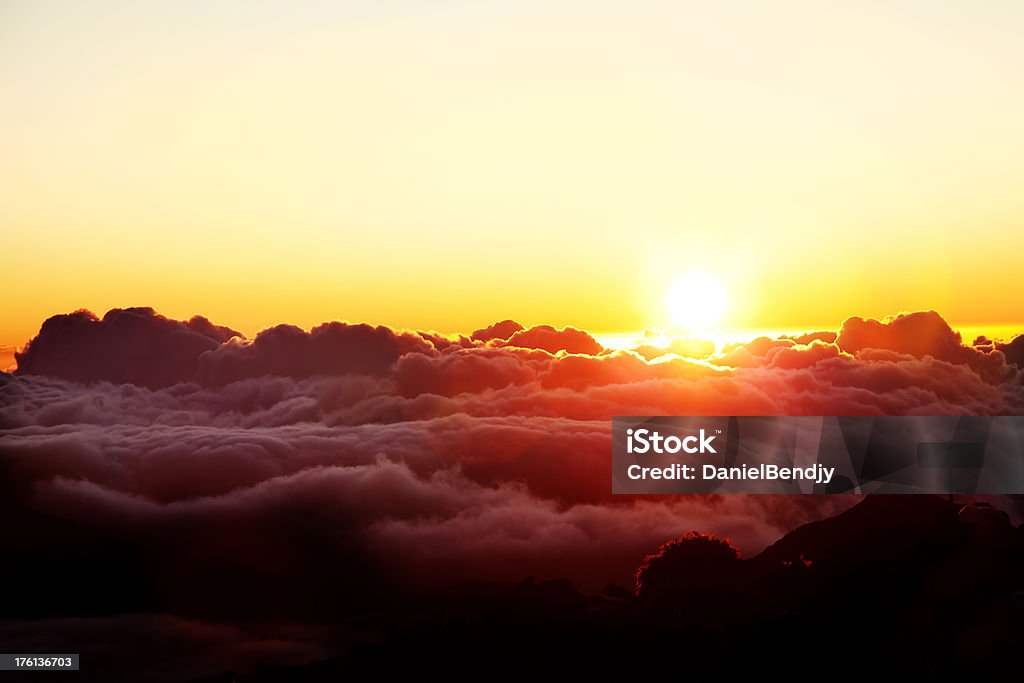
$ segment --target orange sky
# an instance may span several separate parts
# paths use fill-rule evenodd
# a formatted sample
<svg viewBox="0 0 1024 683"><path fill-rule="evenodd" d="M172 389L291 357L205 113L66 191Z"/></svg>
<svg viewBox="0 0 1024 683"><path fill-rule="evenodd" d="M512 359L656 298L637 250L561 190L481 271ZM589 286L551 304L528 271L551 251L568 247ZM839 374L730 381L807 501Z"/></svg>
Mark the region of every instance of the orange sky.
<svg viewBox="0 0 1024 683"><path fill-rule="evenodd" d="M86 2L17 2L0 5L0 150L0 224L7 295L0 302L0 346L20 346L49 314L147 304L174 318L200 313L248 333L284 320L306 326L331 318L464 332L505 317L613 332L666 324L664 294L678 276L698 268L722 279L732 303L721 324L737 328L834 326L849 315L882 316L906 309L935 308L958 326L1024 322L1019 274L1024 222L1024 90L1017 86L1024 61L1024 5L993 1L940 8L929 2L853 3L817 8L807 3L588 2L452 3L223 3L139 2L129 6Z"/></svg>

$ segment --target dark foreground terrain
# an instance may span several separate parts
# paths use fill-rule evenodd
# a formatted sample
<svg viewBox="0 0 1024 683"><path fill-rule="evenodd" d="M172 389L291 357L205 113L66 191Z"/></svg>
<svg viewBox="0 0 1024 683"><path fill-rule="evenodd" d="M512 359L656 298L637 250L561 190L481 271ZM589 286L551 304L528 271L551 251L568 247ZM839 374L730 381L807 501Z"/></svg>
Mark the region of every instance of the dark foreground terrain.
<svg viewBox="0 0 1024 683"><path fill-rule="evenodd" d="M582 595L567 581L465 584L429 594L369 593L339 608L275 619L196 620L144 612L128 615L107 631L91 629L89 619L22 619L5 621L0 632L9 651L83 651L82 680L194 680L228 682L365 680L430 673L454 680L487 678L545 680L593 677L682 676L704 680L745 680L773 672L798 678L904 677L908 679L1018 680L1024 661L1024 533L1000 510L983 503L965 505L930 496L875 496L837 516L800 527L754 557L745 560L725 541L694 532L668 543L640 565L636 590L611 585L598 595ZM218 675L192 675L216 666L218 660L235 664ZM73 577L74 566L61 568Z"/></svg>

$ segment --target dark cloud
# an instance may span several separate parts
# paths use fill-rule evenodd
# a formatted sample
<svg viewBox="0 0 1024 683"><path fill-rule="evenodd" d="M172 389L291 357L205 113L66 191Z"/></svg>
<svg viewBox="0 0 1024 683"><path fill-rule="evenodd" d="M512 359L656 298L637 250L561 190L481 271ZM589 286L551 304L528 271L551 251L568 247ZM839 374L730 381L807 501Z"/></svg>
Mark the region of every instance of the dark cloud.
<svg viewBox="0 0 1024 683"><path fill-rule="evenodd" d="M25 579L48 576L71 557L85 584L120 596L118 604L140 609L201 609L200 600L227 612L246 614L243 596L255 586L289 586L288 592L261 607L278 617L289 604L316 612L325 595L342 602L392 586L429 585L467 579L567 578L594 590L610 580L628 582L642 555L689 528L729 537L744 554L756 553L791 528L849 507L852 497L612 497L607 478L610 417L627 414L1024 414L1024 387L1008 353L968 347L933 313L903 315L886 322L849 319L832 342L824 332L800 339L761 338L700 359L673 353L607 351L584 331L546 327L488 332L473 339L328 322L310 331L279 325L246 342L205 321L175 322L144 309L111 312L101 322L84 312L50 319L26 350L15 376L0 376L0 473L8 519L24 519L10 545ZM59 528L71 555L49 555L33 529ZM93 551L98 544L119 549L120 570ZM90 593L69 587L68 601Z"/></svg>
<svg viewBox="0 0 1024 683"><path fill-rule="evenodd" d="M396 386L399 394L409 397L430 393L449 397L464 393L478 393L488 389L498 389L513 384L524 384L536 378L537 366L544 361L531 361L527 354L519 354L497 349L465 349L441 355L407 354L400 359L395 371Z"/></svg>
<svg viewBox="0 0 1024 683"><path fill-rule="evenodd" d="M472 333L471 338L473 340L485 342L497 339L503 341L507 340L514 334L525 329L522 325L515 321L507 319L484 328L476 330Z"/></svg>
<svg viewBox="0 0 1024 683"><path fill-rule="evenodd" d="M445 350L453 348L468 348L476 346L475 342L463 335L451 336L444 335L436 332L419 331L417 334L432 345L436 350Z"/></svg>
<svg viewBox="0 0 1024 683"><path fill-rule="evenodd" d="M1018 367L1024 369L1024 335L1019 335L1011 341L1007 343L995 343L995 349L1003 353L1008 363L1012 363Z"/></svg>
<svg viewBox="0 0 1024 683"><path fill-rule="evenodd" d="M921 359L929 357L951 363L969 365L977 371L995 378L1010 376L1003 359L984 351L964 344L959 333L952 330L946 321L936 311L920 311L911 313L906 313L881 321L853 317L846 320L840 329L835 343L843 351L855 355L866 350L887 350Z"/></svg>
<svg viewBox="0 0 1024 683"><path fill-rule="evenodd" d="M313 328L308 332L291 325L280 325L260 332L251 343L224 344L201 359L201 374L204 382L220 385L247 378L271 375L301 378L319 375L367 374L378 375L388 372L401 355L412 352L429 353L434 351L433 345L418 334L396 332L388 327L330 322Z"/></svg>
<svg viewBox="0 0 1024 683"><path fill-rule="evenodd" d="M151 308L112 309L101 319L85 310L52 317L44 322L37 336L29 342L24 350L15 354L19 374L51 375L81 382L107 381L153 387L168 386L196 377L199 356L220 346L233 337L241 338L240 333L225 327L214 325L204 318L197 316L186 322L171 320L154 312Z"/></svg>

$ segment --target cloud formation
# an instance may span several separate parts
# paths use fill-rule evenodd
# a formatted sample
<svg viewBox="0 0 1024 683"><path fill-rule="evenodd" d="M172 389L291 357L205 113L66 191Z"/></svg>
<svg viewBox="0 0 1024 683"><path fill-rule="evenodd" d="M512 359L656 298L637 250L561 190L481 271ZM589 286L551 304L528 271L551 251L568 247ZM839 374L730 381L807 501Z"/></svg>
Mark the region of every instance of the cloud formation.
<svg viewBox="0 0 1024 683"><path fill-rule="evenodd" d="M44 322L37 336L29 342L24 350L15 354L18 374L48 375L81 382L106 381L152 387L165 387L197 375L199 355L218 348L232 338L241 338L241 334L229 328L212 324L205 318L197 316L187 321L175 321L160 315L150 308L111 309L101 320L88 311L80 310L69 314L53 316Z"/></svg>
<svg viewBox="0 0 1024 683"><path fill-rule="evenodd" d="M520 330L507 339L506 346L540 349L553 354L562 351L573 354L585 354L594 355L603 351L603 347L590 335L586 332L572 327L567 327L560 330L548 325L540 325L528 329Z"/></svg>
<svg viewBox="0 0 1024 683"><path fill-rule="evenodd" d="M45 575L48 556L31 529L56 524L68 535L64 558L134 608L202 611L200 601L231 613L246 611L231 585L289 585L287 595L260 608L279 616L286 604L315 606L327 596L371 593L387 584L407 587L476 579L567 577L588 590L613 580L627 585L640 559L667 539L694 529L730 538L745 554L757 552L791 528L851 506L853 497L716 496L634 497L609 494L610 417L625 414L1023 414L1024 388L1013 354L1019 340L1003 346L968 346L933 312L905 314L884 322L851 318L839 330L714 348L689 340L630 351L606 350L586 331L500 322L467 338L331 322L306 331L290 326L271 327L251 340L202 319L172 321L146 308L111 311L101 320L85 312L51 318L19 356L17 372L0 378L0 464L7 512L24 519L13 546L27 575ZM141 598L91 550L99 543L129 544L147 582ZM190 594L179 586L189 576Z"/></svg>
<svg viewBox="0 0 1024 683"><path fill-rule="evenodd" d="M431 353L436 349L431 342L417 334L397 332L387 327L331 322L313 328L309 333L293 325L279 325L260 332L251 342L224 344L203 355L200 362L200 379L205 383L221 385L244 379L271 375L295 378L352 374L380 375L389 371L400 356L409 353Z"/></svg>

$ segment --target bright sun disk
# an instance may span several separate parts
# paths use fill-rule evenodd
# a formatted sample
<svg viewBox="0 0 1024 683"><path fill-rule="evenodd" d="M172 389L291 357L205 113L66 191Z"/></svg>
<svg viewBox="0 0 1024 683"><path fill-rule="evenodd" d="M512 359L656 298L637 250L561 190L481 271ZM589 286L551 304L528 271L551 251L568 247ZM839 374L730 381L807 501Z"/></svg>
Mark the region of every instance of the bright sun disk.
<svg viewBox="0 0 1024 683"><path fill-rule="evenodd" d="M725 288L720 279L709 273L689 273L682 276L673 283L666 296L667 311L672 324L691 330L707 330L721 321L728 307L728 296Z"/></svg>

